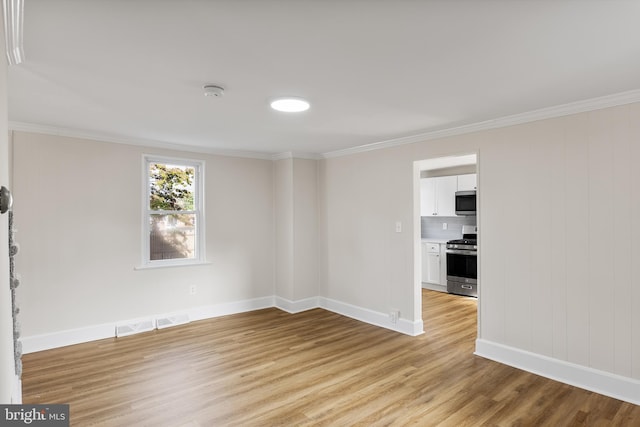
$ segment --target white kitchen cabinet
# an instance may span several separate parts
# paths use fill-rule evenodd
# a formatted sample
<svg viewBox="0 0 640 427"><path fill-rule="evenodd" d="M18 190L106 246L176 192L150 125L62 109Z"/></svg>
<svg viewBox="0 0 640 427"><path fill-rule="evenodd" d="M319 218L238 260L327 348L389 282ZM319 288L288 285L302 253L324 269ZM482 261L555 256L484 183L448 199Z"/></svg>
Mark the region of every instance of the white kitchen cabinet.
<svg viewBox="0 0 640 427"><path fill-rule="evenodd" d="M470 191L477 190L477 174L467 174L463 175L457 175L457 191Z"/></svg>
<svg viewBox="0 0 640 427"><path fill-rule="evenodd" d="M421 179L421 216L455 216L455 193L457 190L457 176L445 176L443 177L437 177Z"/></svg>
<svg viewBox="0 0 640 427"><path fill-rule="evenodd" d="M446 243L422 241L422 287L427 289L446 292Z"/></svg>
<svg viewBox="0 0 640 427"><path fill-rule="evenodd" d="M440 284L441 277L440 260L440 244L438 243L422 242L423 250L422 248L423 266L423 282L435 284Z"/></svg>

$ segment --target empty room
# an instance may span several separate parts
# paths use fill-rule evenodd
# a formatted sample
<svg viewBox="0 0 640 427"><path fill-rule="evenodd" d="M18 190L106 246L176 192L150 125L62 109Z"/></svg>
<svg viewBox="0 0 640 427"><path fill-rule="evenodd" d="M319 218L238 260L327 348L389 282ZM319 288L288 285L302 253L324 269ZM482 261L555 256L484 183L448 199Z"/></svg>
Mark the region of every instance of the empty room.
<svg viewBox="0 0 640 427"><path fill-rule="evenodd" d="M640 190L640 2L629 0L596 1L284 0L138 1L5 0L1 33L6 51L0 66L0 425L135 426L518 426L640 425L640 278L635 275L640 259Z"/></svg>

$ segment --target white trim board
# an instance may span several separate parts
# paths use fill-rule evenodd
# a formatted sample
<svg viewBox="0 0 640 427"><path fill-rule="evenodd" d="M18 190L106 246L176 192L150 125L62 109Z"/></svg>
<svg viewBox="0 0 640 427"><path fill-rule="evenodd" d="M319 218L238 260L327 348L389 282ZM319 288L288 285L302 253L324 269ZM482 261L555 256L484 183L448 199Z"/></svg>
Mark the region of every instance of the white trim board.
<svg viewBox="0 0 640 427"><path fill-rule="evenodd" d="M412 336L416 336L424 333L422 320L413 322L407 319L400 317L395 325L391 320L388 314L375 311L324 297L319 297L320 307L329 311L342 315L373 325L381 327Z"/></svg>
<svg viewBox="0 0 640 427"><path fill-rule="evenodd" d="M522 113L454 127L383 141L345 149L322 153L322 157L326 159L404 145L485 130L505 127L586 112L633 103L640 102L640 89L625 92L544 108Z"/></svg>
<svg viewBox="0 0 640 427"><path fill-rule="evenodd" d="M360 321L408 335L415 336L423 333L423 321L413 322L402 318L394 325L387 314L378 312L349 304L321 297L313 297L295 301L291 301L281 297L273 296L268 296L254 299L193 308L184 311L191 321L195 321L268 308L276 308L292 314L316 308L322 308ZM137 322L144 318L136 318L44 334L21 337L24 354L109 338L114 338L117 325ZM143 319L153 319L180 314L173 312L147 316Z"/></svg>
<svg viewBox="0 0 640 427"><path fill-rule="evenodd" d="M568 362L504 345L477 338L475 354L479 356L554 380L637 405L640 405L640 381Z"/></svg>
<svg viewBox="0 0 640 427"><path fill-rule="evenodd" d="M14 375L10 404L22 404L22 383L20 378L16 375Z"/></svg>
<svg viewBox="0 0 640 427"><path fill-rule="evenodd" d="M59 127L53 126L22 122L9 121L9 130L23 132L43 134L81 139L86 139L98 142L104 142L164 149L182 152L198 153L231 157L235 157L268 160L272 160L274 154L263 152L247 151L181 144L179 143L139 138L123 135L116 135L98 131Z"/></svg>
<svg viewBox="0 0 640 427"><path fill-rule="evenodd" d="M116 325L139 322L142 318L136 318L73 329L38 335L28 336L20 338L23 348L23 354L25 354L82 343L103 339L116 337ZM193 308L184 311L192 322L200 320L267 308L275 307L273 296L247 300ZM171 316L179 313L173 312L148 316L143 319L153 319Z"/></svg>
<svg viewBox="0 0 640 427"><path fill-rule="evenodd" d="M293 314L301 312L320 307L318 297L313 297L295 301L292 301L281 297L275 296L275 307L283 311Z"/></svg>

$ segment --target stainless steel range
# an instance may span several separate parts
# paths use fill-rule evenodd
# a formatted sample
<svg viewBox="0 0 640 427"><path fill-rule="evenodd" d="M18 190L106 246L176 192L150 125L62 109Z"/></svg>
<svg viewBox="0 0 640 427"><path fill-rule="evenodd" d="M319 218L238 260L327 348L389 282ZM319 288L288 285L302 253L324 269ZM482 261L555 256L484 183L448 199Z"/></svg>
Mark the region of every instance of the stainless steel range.
<svg viewBox="0 0 640 427"><path fill-rule="evenodd" d="M448 240L446 253L447 261L447 292L455 294L476 297L478 296L477 271L477 228L474 226L463 226L463 239Z"/></svg>

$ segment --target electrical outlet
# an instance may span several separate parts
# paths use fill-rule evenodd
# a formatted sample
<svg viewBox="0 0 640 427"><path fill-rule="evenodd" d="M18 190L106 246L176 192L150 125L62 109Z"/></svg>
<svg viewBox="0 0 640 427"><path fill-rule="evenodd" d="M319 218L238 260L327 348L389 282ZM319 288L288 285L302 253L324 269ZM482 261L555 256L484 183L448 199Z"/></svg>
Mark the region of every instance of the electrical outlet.
<svg viewBox="0 0 640 427"><path fill-rule="evenodd" d="M400 312L396 310L392 310L389 314L389 318L390 318L392 324L396 324L398 322L400 314Z"/></svg>
<svg viewBox="0 0 640 427"><path fill-rule="evenodd" d="M193 284L189 286L189 294L191 295L195 295L197 292L197 285Z"/></svg>
<svg viewBox="0 0 640 427"><path fill-rule="evenodd" d="M442 223L442 228L443 230L447 230L448 228L448 226L446 222Z"/></svg>

